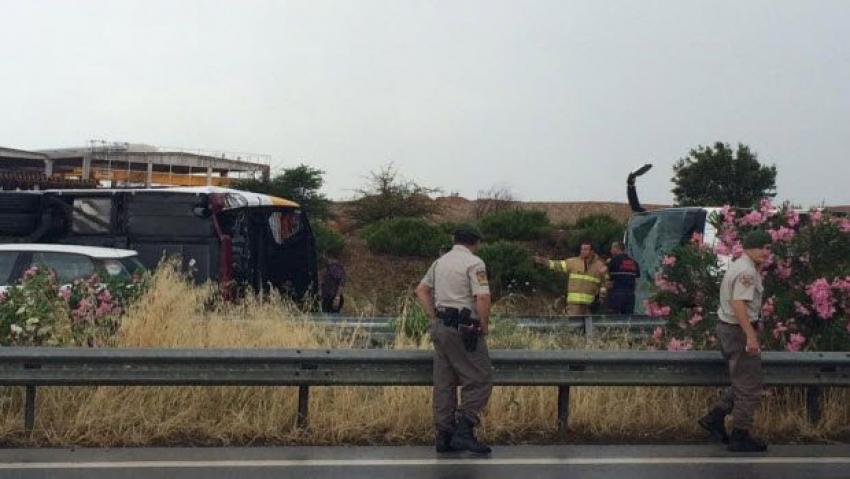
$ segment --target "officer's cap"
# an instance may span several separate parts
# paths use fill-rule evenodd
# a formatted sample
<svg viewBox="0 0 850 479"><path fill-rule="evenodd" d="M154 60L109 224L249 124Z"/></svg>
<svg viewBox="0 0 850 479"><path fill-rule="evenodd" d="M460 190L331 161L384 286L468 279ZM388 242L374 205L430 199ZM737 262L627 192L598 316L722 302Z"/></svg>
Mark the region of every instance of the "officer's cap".
<svg viewBox="0 0 850 479"><path fill-rule="evenodd" d="M742 243L743 249L750 249L761 248L772 243L772 238L766 231L759 229L748 232L744 237Z"/></svg>
<svg viewBox="0 0 850 479"><path fill-rule="evenodd" d="M482 234L480 230L474 225L470 224L459 224L454 228L453 235L457 238L469 238L477 240L482 240Z"/></svg>

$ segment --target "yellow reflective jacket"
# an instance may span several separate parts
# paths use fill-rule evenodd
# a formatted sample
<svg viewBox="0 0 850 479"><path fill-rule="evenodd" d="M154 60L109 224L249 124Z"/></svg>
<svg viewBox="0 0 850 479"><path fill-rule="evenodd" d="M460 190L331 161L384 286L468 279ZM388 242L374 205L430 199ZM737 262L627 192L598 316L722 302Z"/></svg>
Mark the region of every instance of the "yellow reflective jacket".
<svg viewBox="0 0 850 479"><path fill-rule="evenodd" d="M550 269L567 273L569 276L566 297L568 304L578 304L587 305L592 303L600 288L604 286L606 279L606 265L594 254L585 261L580 257L575 257L564 260L549 260Z"/></svg>

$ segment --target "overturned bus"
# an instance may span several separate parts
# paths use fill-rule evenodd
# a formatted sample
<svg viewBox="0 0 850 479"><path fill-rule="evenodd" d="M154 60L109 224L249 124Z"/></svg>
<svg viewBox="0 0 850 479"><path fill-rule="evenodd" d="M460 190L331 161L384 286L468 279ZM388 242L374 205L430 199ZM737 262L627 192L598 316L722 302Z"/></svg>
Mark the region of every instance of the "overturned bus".
<svg viewBox="0 0 850 479"><path fill-rule="evenodd" d="M721 210L716 207L674 207L648 211L641 205L636 191L635 180L651 168L651 164L646 164L630 173L627 180L627 194L632 213L627 225L624 241L626 252L639 264L641 275L637 282L635 294L636 299L635 313L645 313L644 301L652 295L654 278L661 265L662 258L668 254L677 246L689 241L694 233L702 234L704 243L713 246L716 239L717 230L709 220L713 212Z"/></svg>
<svg viewBox="0 0 850 479"><path fill-rule="evenodd" d="M286 292L299 299L310 293L317 283L317 267L314 237L307 216L297 203L272 196L218 187L188 187L157 189L107 189L0 192L0 241L8 243L53 243L110 247L137 250L142 264L153 269L164 256L180 256L184 268L198 281L214 280L225 286L228 295L240 287L249 286L258 291L272 287Z"/></svg>

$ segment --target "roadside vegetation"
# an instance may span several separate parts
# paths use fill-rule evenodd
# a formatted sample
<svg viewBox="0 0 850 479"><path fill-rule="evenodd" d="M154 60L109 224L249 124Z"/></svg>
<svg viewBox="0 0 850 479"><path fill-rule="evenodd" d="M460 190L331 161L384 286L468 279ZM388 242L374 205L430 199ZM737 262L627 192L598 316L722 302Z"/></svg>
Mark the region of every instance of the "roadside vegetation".
<svg viewBox="0 0 850 479"><path fill-rule="evenodd" d="M23 387L0 387L0 443L5 445L78 446L158 445L355 444L428 444L432 441L430 387L311 387L310 426L306 431L296 427L297 387L43 387L38 391L38 419L32 437L22 431ZM109 343L121 347L209 348L222 347L279 348L357 347L357 339L316 328L296 307L275 295L261 302L252 296L237 304L217 302L215 288L195 285L169 267L162 267L152 278L147 291L129 306ZM587 442L703 441L704 437L694 421L714 399L715 388L598 388L576 387L571 390L570 441ZM556 442L556 390L552 387L497 387L486 412L482 436L496 444ZM794 389L772 389L764 402L756 429L772 441L822 441L846 439L850 430L850 394L840 390L826 390L823 406L823 420L815 429L806 424L802 391ZM644 343L614 336L587 342L584 337L563 332L543 336L524 332L496 318L490 348L566 349L610 349L647 348ZM428 338L413 325L423 317L409 298L399 298L404 321L412 325L409 334L401 334L393 348L430 349ZM497 303L495 310L500 314L514 307L509 296Z"/></svg>

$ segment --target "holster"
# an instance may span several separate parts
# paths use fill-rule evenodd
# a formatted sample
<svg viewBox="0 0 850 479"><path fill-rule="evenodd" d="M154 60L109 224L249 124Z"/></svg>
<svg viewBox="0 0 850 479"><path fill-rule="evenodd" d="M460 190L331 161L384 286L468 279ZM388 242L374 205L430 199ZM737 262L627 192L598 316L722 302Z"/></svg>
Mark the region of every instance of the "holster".
<svg viewBox="0 0 850 479"><path fill-rule="evenodd" d="M471 310L464 308L460 313L458 320L458 327L464 347L467 352L474 352L477 348L478 339L481 333L480 321L471 319Z"/></svg>

